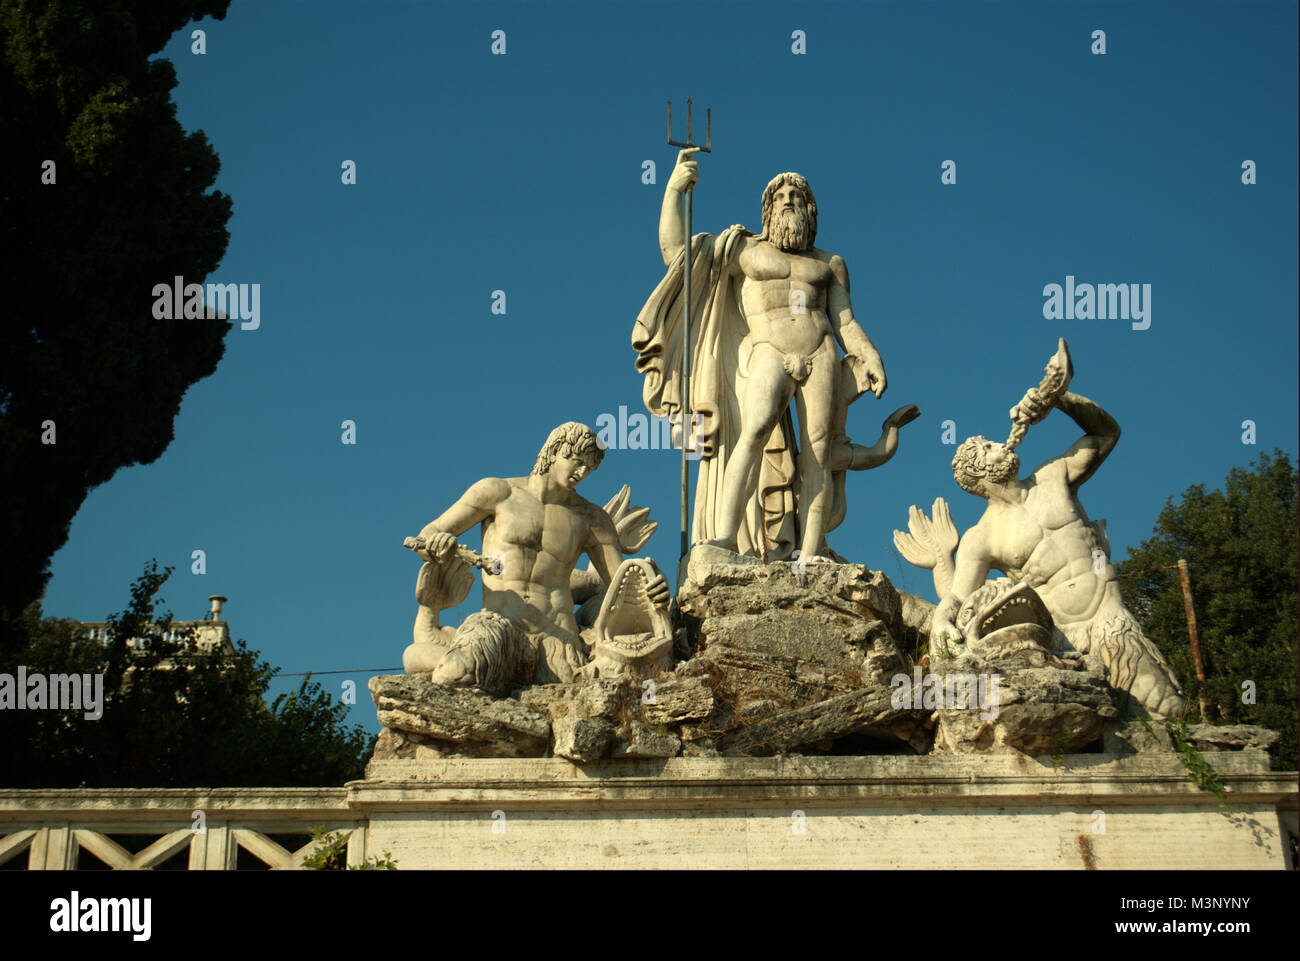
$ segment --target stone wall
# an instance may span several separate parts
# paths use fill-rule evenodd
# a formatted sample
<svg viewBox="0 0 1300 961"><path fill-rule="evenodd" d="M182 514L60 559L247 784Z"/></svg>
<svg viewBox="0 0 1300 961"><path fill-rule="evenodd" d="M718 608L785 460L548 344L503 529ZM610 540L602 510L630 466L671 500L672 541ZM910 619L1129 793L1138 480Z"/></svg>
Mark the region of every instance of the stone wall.
<svg viewBox="0 0 1300 961"><path fill-rule="evenodd" d="M1071 755L1053 762L1011 756L682 758L573 764L562 759L459 759L371 762L367 780L350 785L352 803L368 813L370 850L390 849L405 868L553 867L722 868L1286 868L1289 833L1295 834L1295 775L1269 771L1262 751L1216 757L1233 809L1224 813L1214 795L1193 786L1177 756Z"/></svg>
<svg viewBox="0 0 1300 961"><path fill-rule="evenodd" d="M73 868L86 851L115 869L151 868L186 850L190 869L229 869L242 849L275 869L299 868L308 848L289 851L271 839L317 825L347 834L350 864L390 852L401 868L827 868L1286 868L1297 819L1296 773L1269 771L1266 753L1246 749L1213 758L1232 810L1191 783L1178 755L1068 755L1054 759L1007 755L616 759L581 765L559 758L372 760L365 779L337 788L0 790L0 864L23 856L31 869ZM148 835L152 842L132 854L111 839L124 834Z"/></svg>

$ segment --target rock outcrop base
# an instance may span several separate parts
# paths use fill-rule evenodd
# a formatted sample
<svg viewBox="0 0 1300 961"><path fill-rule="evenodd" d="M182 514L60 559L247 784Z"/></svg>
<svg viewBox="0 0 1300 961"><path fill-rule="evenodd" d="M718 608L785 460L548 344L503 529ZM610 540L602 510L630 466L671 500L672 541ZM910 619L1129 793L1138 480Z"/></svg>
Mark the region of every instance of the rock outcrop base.
<svg viewBox="0 0 1300 961"><path fill-rule="evenodd" d="M885 575L853 563L763 564L714 549L696 549L682 566L673 616L679 660L672 669L655 668L648 677L597 677L575 683L532 686L496 698L471 688L434 684L428 674L377 676L369 684L382 728L374 758L515 757L560 756L582 765L606 758L665 758L677 756L767 756L801 754L1060 754L1092 751L1126 753L1172 750L1164 727L1122 720L1102 665L1090 655L1029 649L1004 658L971 654L931 663L914 638L928 611L895 589ZM1278 736L1261 728L1194 726L1190 741L1199 750L1266 749ZM905 651L897 639L911 637L913 649Z"/></svg>

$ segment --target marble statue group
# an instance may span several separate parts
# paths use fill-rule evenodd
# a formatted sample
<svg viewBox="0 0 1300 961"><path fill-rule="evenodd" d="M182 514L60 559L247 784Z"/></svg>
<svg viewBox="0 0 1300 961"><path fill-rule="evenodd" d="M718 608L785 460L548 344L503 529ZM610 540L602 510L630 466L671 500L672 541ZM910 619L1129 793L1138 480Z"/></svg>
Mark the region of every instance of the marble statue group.
<svg viewBox="0 0 1300 961"><path fill-rule="evenodd" d="M881 399L888 385L883 359L853 312L849 269L841 256L816 246L819 210L810 184L797 173L780 173L762 190L760 231L738 226L686 238L680 201L700 178L694 149L684 149L667 183L657 235L666 273L634 320L631 342L648 412L681 423L691 416L697 466L691 518L689 564L744 565L814 572L849 563L827 544L827 536L847 520L846 472L878 468L896 454L901 430L920 413L911 403L889 413L872 444L850 438L850 407L867 393ZM402 662L407 673L446 687L473 689L498 698L530 686L664 677L684 651L668 581L651 559L635 557L657 527L624 486L604 507L585 498L577 488L602 463L604 448L591 427L562 423L545 440L529 473L480 479L406 543L423 561L417 580L415 633ZM1012 431L1006 443L973 436L958 447L951 466L956 486L987 502L980 521L960 535L941 496L928 514L911 507L907 532L895 531L895 544L909 562L932 571L938 604L907 600L903 608L925 610L913 623L928 642L928 663L954 657L1096 658L1123 712L1177 717L1185 712L1185 697L1167 662L1123 603L1103 523L1088 518L1079 490L1102 466L1120 438L1119 424L1099 403L1070 389L1075 371L1062 339L1039 386L1029 389L1011 411ZM1056 411L1078 426L1079 436L1068 448L1023 476L1016 449L1027 430ZM441 625L439 613L466 600L478 570L482 580L482 606L455 627ZM481 551L458 540L475 526L481 530ZM683 324L690 325L689 354L683 358ZM690 314L684 311L688 260Z"/></svg>

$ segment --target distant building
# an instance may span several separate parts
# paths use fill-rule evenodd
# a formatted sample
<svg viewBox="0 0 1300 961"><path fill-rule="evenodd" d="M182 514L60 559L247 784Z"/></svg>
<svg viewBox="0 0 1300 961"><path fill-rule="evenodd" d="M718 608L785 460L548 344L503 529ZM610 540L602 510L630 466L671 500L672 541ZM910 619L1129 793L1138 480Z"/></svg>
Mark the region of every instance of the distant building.
<svg viewBox="0 0 1300 961"><path fill-rule="evenodd" d="M187 630L192 630L199 653L206 655L235 655L235 649L231 641L228 623L222 617L222 606L229 599L220 595L209 596L211 608L203 620L173 621L168 631L160 631L155 635L172 642L181 642ZM83 622L88 637L106 645L110 642L109 625L105 622ZM147 638L133 637L127 641L128 648L138 650L146 643ZM170 669L173 665L170 658L156 665L160 669Z"/></svg>

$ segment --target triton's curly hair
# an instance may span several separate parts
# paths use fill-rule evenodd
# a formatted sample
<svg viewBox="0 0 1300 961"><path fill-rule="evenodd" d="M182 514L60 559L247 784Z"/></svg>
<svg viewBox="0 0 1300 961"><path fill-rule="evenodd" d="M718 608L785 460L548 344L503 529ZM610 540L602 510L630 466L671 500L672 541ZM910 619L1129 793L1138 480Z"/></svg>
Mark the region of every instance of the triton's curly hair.
<svg viewBox="0 0 1300 961"><path fill-rule="evenodd" d="M594 454L593 470L601 463L605 453L604 446L597 435L589 426L576 422L566 422L552 430L540 452L532 472L535 475L544 475L548 473L557 456L583 458Z"/></svg>
<svg viewBox="0 0 1300 961"><path fill-rule="evenodd" d="M969 438L958 447L952 461L953 476L960 487L970 493L980 496L984 496L981 490L981 481L991 475L982 452L982 445L987 442L987 438L979 436ZM1005 476L993 476L994 481L1004 480L1017 474L1019 466L1019 457L1012 451L1007 461L1007 468L1001 473Z"/></svg>
<svg viewBox="0 0 1300 961"><path fill-rule="evenodd" d="M782 185L791 184L803 193L808 213L809 229L808 246L812 247L817 231L817 204L808 182L802 175L792 172L785 172L774 177L764 189L761 202L763 231L761 237L765 239L769 237L774 210L776 192Z"/></svg>

